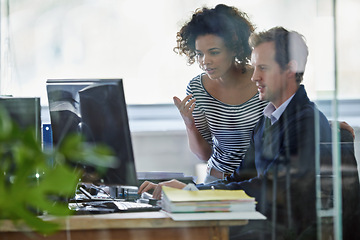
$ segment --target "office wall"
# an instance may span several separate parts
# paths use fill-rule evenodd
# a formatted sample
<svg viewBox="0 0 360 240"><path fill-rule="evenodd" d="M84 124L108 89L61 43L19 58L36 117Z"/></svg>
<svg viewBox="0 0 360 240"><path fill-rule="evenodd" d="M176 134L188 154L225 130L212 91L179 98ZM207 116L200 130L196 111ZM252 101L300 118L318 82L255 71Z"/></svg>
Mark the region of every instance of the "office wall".
<svg viewBox="0 0 360 240"><path fill-rule="evenodd" d="M196 176L196 165L204 162L198 160L194 154L189 150L187 138L185 131L153 131L151 132L138 132L132 133L132 139L137 171L159 171L182 172L187 175Z"/></svg>
<svg viewBox="0 0 360 240"><path fill-rule="evenodd" d="M0 43L1 69L0 93L18 96L31 96L41 97L41 103L47 105L45 81L50 78L124 78L128 104L172 103L172 96L184 97L187 82L201 71L196 64L190 67L186 63L186 59L174 53L172 48L176 46L176 33L191 16L194 10L203 6L214 7L220 0L151 0L109 0L105 1L83 0L54 0L50 1L34 0L5 0L0 3L2 11ZM334 21L332 9L333 1L315 0L292 1L278 0L223 0L222 3L235 6L247 13L259 32L278 25L298 31L304 35L307 40L310 52L304 79L309 96L313 99L325 99L332 98L335 85L334 80ZM360 80L358 81L360 63L357 59L360 51L359 39L360 35L356 28L360 23L360 0L337 0L337 52L338 70L337 98L342 99L359 99Z"/></svg>

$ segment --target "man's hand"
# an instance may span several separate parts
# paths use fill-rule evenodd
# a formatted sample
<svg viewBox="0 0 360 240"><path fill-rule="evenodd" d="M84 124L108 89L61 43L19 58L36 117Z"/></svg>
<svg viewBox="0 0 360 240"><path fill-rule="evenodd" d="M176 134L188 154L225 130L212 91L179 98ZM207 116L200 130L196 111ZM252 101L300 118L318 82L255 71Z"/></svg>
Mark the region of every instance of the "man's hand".
<svg viewBox="0 0 360 240"><path fill-rule="evenodd" d="M149 181L146 181L139 187L138 194L154 189L153 194L152 194L154 199L161 199L161 196L162 186L166 186L181 189L183 188L187 185L175 179L173 179L171 180L167 181L156 184Z"/></svg>

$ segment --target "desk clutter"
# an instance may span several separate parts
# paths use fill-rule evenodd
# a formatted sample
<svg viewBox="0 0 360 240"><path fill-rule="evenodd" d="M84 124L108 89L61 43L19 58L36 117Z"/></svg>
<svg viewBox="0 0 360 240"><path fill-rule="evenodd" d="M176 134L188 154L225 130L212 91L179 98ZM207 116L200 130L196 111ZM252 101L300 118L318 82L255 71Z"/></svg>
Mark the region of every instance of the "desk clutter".
<svg viewBox="0 0 360 240"><path fill-rule="evenodd" d="M81 185L78 190L77 194L74 198L70 200L69 205L69 209L73 211L77 215L95 214L99 214L121 212L140 212L157 211L161 210L161 207L157 205L157 201L150 201L151 196L143 196L143 195L136 197L132 195L131 198L115 198L110 195L106 190L99 187L91 187L87 189L85 185Z"/></svg>
<svg viewBox="0 0 360 240"><path fill-rule="evenodd" d="M144 193L135 197L132 193L126 198L115 198L108 193L110 189L103 189L99 187L80 185L76 195L69 203L69 207L76 215L95 214L113 213L118 212L141 212L158 211L162 210L175 221L179 221L218 220L233 220L266 219L263 215L256 211L256 202L254 198L249 196L242 190L221 190L217 189L211 190L190 190L178 189L165 186L162 187L162 200L154 200L150 194ZM123 196L120 192L118 196Z"/></svg>

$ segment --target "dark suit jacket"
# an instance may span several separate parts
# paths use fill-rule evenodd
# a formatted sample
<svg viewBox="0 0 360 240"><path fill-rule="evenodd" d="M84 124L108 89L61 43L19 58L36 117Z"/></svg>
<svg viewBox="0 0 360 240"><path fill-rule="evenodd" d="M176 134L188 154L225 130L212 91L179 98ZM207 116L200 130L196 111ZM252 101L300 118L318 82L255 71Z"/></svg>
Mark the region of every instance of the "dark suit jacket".
<svg viewBox="0 0 360 240"><path fill-rule="evenodd" d="M219 181L205 185L198 186L199 189L206 189L212 187L224 189L242 189L249 195L255 197L257 202L257 210L264 214L270 222L275 223L279 229L283 227L288 233L298 236L315 226L316 221L315 168L316 157L324 156L329 154L328 144L319 144L322 142L331 143L331 130L327 119L308 98L303 85L301 85L278 121L265 130L265 115L260 119L253 132L249 148L242 163L233 174L224 181Z"/></svg>

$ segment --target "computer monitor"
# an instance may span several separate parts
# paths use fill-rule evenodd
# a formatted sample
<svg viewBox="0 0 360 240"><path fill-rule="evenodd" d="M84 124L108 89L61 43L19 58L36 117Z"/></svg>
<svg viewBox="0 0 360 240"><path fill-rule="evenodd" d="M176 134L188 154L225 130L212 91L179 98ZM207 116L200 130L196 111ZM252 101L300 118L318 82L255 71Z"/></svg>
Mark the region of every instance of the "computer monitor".
<svg viewBox="0 0 360 240"><path fill-rule="evenodd" d="M41 137L41 117L40 97L20 97L4 96L0 96L0 106L6 110L11 120L18 125L19 128L23 130L30 128L34 129L36 138L40 145Z"/></svg>
<svg viewBox="0 0 360 240"><path fill-rule="evenodd" d="M69 133L82 134L88 143L95 144L103 144L107 146L115 153L117 162L114 167L110 167L106 169L106 174L92 183L99 183L111 186L137 186L137 178L130 132L122 79L49 79L47 82L47 89L49 105L51 125L53 132L54 146L56 147ZM86 172L94 170L88 166L82 166Z"/></svg>

